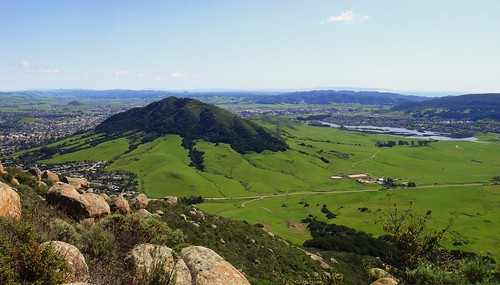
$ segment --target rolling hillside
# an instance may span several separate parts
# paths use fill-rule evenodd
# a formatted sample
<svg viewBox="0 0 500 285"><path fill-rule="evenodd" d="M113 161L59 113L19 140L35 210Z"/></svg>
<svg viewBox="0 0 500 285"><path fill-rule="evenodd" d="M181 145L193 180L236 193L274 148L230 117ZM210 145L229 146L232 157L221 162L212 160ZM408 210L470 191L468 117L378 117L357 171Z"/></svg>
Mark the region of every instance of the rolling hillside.
<svg viewBox="0 0 500 285"><path fill-rule="evenodd" d="M392 108L393 111L401 111L414 117L436 117L445 119L466 120L481 120L483 119L500 120L500 94L470 94L472 95L450 96L420 102L407 102L397 105Z"/></svg>

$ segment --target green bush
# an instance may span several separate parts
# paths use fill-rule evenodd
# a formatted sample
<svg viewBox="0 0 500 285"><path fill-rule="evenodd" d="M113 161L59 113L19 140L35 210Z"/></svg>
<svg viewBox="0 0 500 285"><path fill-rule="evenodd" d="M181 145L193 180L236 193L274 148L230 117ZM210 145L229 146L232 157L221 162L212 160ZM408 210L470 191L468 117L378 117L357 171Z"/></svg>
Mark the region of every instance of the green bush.
<svg viewBox="0 0 500 285"><path fill-rule="evenodd" d="M55 252L53 248L49 247L42 249L37 241L35 231L33 227L22 222L19 222L4 218L0 218L0 284L38 284L43 285L58 284L62 283L69 272L69 266L62 256Z"/></svg>

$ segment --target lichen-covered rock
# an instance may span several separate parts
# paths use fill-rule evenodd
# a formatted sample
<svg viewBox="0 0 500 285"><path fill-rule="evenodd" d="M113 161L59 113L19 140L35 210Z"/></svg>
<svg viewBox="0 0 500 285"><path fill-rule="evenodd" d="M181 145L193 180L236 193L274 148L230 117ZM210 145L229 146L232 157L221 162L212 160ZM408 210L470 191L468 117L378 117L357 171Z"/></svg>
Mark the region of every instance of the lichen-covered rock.
<svg viewBox="0 0 500 285"><path fill-rule="evenodd" d="M42 179L45 179L50 181L54 183L57 182L61 181L60 180L58 175L48 170L46 170L42 172Z"/></svg>
<svg viewBox="0 0 500 285"><path fill-rule="evenodd" d="M71 271L70 275L65 282L84 282L90 279L89 271L84 257L82 253L74 246L70 244L58 241L49 241L51 242L46 242L41 245L42 248L48 246L52 246L57 252L63 256L68 263L70 267Z"/></svg>
<svg viewBox="0 0 500 285"><path fill-rule="evenodd" d="M376 280L388 277L390 278L394 278L389 273L382 269L378 268L371 268L369 271L370 277L373 279L371 280Z"/></svg>
<svg viewBox="0 0 500 285"><path fill-rule="evenodd" d="M19 194L12 188L8 185L4 183L0 182L0 216L5 217L9 217L16 220L21 220L21 202Z"/></svg>
<svg viewBox="0 0 500 285"><path fill-rule="evenodd" d="M370 285L397 285L398 283L397 281L391 278L381 278L371 283Z"/></svg>
<svg viewBox="0 0 500 285"><path fill-rule="evenodd" d="M85 193L81 195L86 201L87 199L90 215L90 217L99 219L104 217L110 214L111 212L109 204L107 203L103 197L97 194L91 193Z"/></svg>
<svg viewBox="0 0 500 285"><path fill-rule="evenodd" d="M145 283L155 277L158 279L162 278L164 282L175 279L175 285L192 285L191 273L182 259L175 257L173 250L165 246L154 245L150 244L140 244L133 248L128 257L128 258L135 272L135 281L138 282Z"/></svg>
<svg viewBox="0 0 500 285"><path fill-rule="evenodd" d="M46 197L48 204L55 205L69 215L76 219L81 220L91 217L90 206L88 201L79 194L75 188L71 185L61 182L56 182L49 190Z"/></svg>
<svg viewBox="0 0 500 285"><path fill-rule="evenodd" d="M130 206L128 201L122 196L119 196L115 198L114 197L110 197L111 200L113 201L111 205L113 212L118 212L124 215L126 215L132 213L132 210Z"/></svg>
<svg viewBox="0 0 500 285"><path fill-rule="evenodd" d="M199 246L190 246L192 247L187 247L182 250L182 258L189 269L193 280L193 284L200 285L246 285L250 284L247 280L245 276L211 249Z"/></svg>
<svg viewBox="0 0 500 285"><path fill-rule="evenodd" d="M136 209L143 209L147 207L149 203L149 199L148 198L145 194L141 193L134 198L132 200L132 206Z"/></svg>

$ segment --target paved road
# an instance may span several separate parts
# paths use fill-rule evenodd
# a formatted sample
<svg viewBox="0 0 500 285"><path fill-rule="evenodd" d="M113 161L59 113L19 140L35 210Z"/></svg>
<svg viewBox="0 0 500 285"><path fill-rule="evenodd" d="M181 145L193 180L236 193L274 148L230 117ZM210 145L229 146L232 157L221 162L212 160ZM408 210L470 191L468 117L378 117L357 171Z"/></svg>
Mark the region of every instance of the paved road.
<svg viewBox="0 0 500 285"><path fill-rule="evenodd" d="M380 189L367 189L363 190L337 191L326 191L322 192L314 191L300 192L296 192L276 194L259 195L253 196L231 197L204 197L203 199L207 201L228 200L260 200L266 198L271 198L288 196L307 195L339 194L359 193L366 192L376 192L381 191ZM434 188L457 187L483 186L487 184L481 183L470 183L466 184L451 184L433 185L429 185L419 186L412 188L400 188L390 189L389 191L406 189L404 190L415 190L427 188ZM382 190L385 191L389 190Z"/></svg>

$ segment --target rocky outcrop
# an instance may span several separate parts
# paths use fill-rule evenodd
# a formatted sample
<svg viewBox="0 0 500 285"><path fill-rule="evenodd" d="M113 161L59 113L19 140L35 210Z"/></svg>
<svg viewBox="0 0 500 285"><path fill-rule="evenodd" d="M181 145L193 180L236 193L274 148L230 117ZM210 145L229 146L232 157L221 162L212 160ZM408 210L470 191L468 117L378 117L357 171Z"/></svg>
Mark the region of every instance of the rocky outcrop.
<svg viewBox="0 0 500 285"><path fill-rule="evenodd" d="M21 208L20 197L18 193L12 188L8 185L4 183L0 182L0 216L5 217L9 217L16 220L21 220Z"/></svg>
<svg viewBox="0 0 500 285"><path fill-rule="evenodd" d="M132 213L132 210L130 206L128 201L123 197L121 196L112 199L111 209L112 207L113 212L118 212L125 215Z"/></svg>
<svg viewBox="0 0 500 285"><path fill-rule="evenodd" d="M104 199L104 198L96 194L88 193L81 194L71 185L61 182L56 182L49 190L47 196L47 202L58 207L69 215L78 220L82 220L90 218L101 218L111 213L110 208Z"/></svg>
<svg viewBox="0 0 500 285"><path fill-rule="evenodd" d="M90 279L89 271L84 257L82 253L74 246L70 244L58 241L52 241L41 244L42 249L43 248L48 246L52 246L57 252L63 256L68 263L70 267L71 271L70 275L65 282L84 282Z"/></svg>
<svg viewBox="0 0 500 285"><path fill-rule="evenodd" d="M397 285L398 283L397 281L391 278L381 278L371 283L370 285Z"/></svg>
<svg viewBox="0 0 500 285"><path fill-rule="evenodd" d="M61 181L60 180L58 175L48 170L44 170L46 171L43 171L41 176L42 178L50 181L54 183L57 182Z"/></svg>
<svg viewBox="0 0 500 285"><path fill-rule="evenodd" d="M97 194L91 193L85 193L81 195L88 203L89 210L91 218L95 218L99 219L104 217L110 214L111 212L109 204L105 201L104 197L101 196Z"/></svg>
<svg viewBox="0 0 500 285"><path fill-rule="evenodd" d="M142 193L133 198L131 202L133 207L136 209L143 209L147 207L149 203L149 199L148 198L145 194Z"/></svg>
<svg viewBox="0 0 500 285"><path fill-rule="evenodd" d="M187 247L182 250L182 258L189 269L193 280L193 284L200 285L246 285L251 284L247 281L246 277L216 253L210 249L199 246L190 246L192 247Z"/></svg>
<svg viewBox="0 0 500 285"><path fill-rule="evenodd" d="M84 190L89 188L89 185L87 180L83 178L64 177L61 181L68 184L72 185L76 190Z"/></svg>
<svg viewBox="0 0 500 285"><path fill-rule="evenodd" d="M182 259L175 257L173 250L165 246L154 245L150 244L140 244L133 248L128 257L129 260L135 272L135 281L143 284L155 277L158 281L161 277L165 284L167 284L168 280L173 280L175 277L175 285L192 285L191 273ZM158 274L162 274L159 277Z"/></svg>

